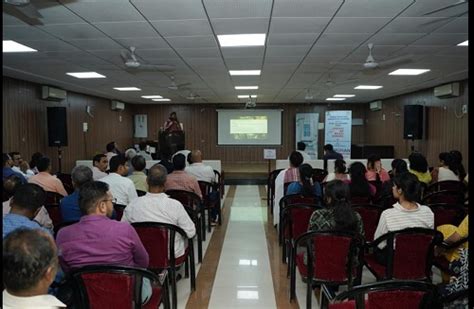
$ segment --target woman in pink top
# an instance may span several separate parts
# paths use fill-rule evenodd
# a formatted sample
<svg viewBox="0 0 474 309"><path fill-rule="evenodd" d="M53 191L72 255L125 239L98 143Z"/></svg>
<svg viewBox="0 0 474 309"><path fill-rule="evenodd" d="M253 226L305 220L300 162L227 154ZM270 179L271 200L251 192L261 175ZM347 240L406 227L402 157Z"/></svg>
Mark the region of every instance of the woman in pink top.
<svg viewBox="0 0 474 309"><path fill-rule="evenodd" d="M373 154L368 157L367 166L367 171L365 175L368 181L381 181L382 183L390 180L390 177L388 173L382 166L380 157L377 155Z"/></svg>

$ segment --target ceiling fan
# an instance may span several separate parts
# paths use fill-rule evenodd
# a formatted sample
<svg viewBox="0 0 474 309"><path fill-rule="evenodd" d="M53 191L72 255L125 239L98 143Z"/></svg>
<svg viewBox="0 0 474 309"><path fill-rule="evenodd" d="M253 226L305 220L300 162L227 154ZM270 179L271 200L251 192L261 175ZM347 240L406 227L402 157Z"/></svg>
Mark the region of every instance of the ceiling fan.
<svg viewBox="0 0 474 309"><path fill-rule="evenodd" d="M137 57L135 53L136 48L132 46L127 50L123 50L120 55L124 62L125 67L129 70L133 72L134 71L150 71L169 72L174 71L175 67L173 65L157 64L143 64L139 62Z"/></svg>
<svg viewBox="0 0 474 309"><path fill-rule="evenodd" d="M185 87L192 84L188 82L186 83L176 84L175 80L175 76L173 75L169 78L171 79L171 83L170 85L165 88L167 88L171 90L179 90L190 89Z"/></svg>
<svg viewBox="0 0 474 309"><path fill-rule="evenodd" d="M3 5L4 13L15 17L29 24L34 25L40 25L44 24L38 19L43 18L38 9L30 0L3 0ZM45 6L49 6L48 4Z"/></svg>

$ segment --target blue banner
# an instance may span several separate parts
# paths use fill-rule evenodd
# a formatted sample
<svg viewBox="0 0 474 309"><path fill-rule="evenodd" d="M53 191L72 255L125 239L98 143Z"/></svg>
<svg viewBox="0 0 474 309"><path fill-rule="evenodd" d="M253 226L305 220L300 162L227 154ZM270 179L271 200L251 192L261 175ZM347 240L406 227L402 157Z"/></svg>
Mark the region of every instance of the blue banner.
<svg viewBox="0 0 474 309"><path fill-rule="evenodd" d="M325 144L332 144L335 151L341 153L345 159L351 159L351 139L352 117L352 111L327 111L325 114Z"/></svg>
<svg viewBox="0 0 474 309"><path fill-rule="evenodd" d="M295 150L298 142L304 142L306 146L305 152L310 156L312 160L316 160L318 153L318 131L319 117L319 113L296 113L296 127Z"/></svg>

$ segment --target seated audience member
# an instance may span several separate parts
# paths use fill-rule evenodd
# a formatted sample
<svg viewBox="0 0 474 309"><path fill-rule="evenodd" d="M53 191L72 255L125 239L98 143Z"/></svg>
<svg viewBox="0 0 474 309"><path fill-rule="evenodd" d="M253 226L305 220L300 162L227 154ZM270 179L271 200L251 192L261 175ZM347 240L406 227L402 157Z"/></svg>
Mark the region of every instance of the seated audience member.
<svg viewBox="0 0 474 309"><path fill-rule="evenodd" d="M62 269L66 272L90 265L104 264L148 268L149 256L134 228L129 224L110 219L113 212L113 197L108 184L101 181L93 181L84 184L79 191L79 205L83 215L78 223L63 228L58 231L56 242L59 249L59 259ZM149 280L144 280L143 298L148 298L151 294L151 288ZM113 165L114 160L114 156L110 164Z"/></svg>
<svg viewBox="0 0 474 309"><path fill-rule="evenodd" d="M290 155L289 162L290 167L281 171L277 176L275 180L275 191L273 208L273 223L276 227L279 221L279 202L281 198L285 195L285 184L288 184L292 182L300 182L299 167L303 161L302 154L294 150Z"/></svg>
<svg viewBox="0 0 474 309"><path fill-rule="evenodd" d="M182 204L178 201L170 198L164 193L167 180L167 175L166 170L161 164L155 164L149 171L147 178L147 182L149 187L149 192L145 195L134 200L125 208L122 221L131 223L148 221L172 224L177 226L184 230L187 236L193 238L196 232L194 223L190 218ZM184 242L181 235L177 235L175 242L175 256L180 257L185 253Z"/></svg>
<svg viewBox="0 0 474 309"><path fill-rule="evenodd" d="M20 169L24 176L25 174L26 179L30 178L30 177L35 175L35 173L31 170L27 161L22 161L19 167Z"/></svg>
<svg viewBox="0 0 474 309"><path fill-rule="evenodd" d="M107 152L105 154L107 158L107 162L111 163L110 162L110 159L114 156L118 154L120 154L120 152L118 151L116 142L112 141L106 145L106 150ZM108 167L107 169L109 169Z"/></svg>
<svg viewBox="0 0 474 309"><path fill-rule="evenodd" d="M8 154L4 153L3 154L3 180L4 180L10 176L12 175L16 175L21 178L22 183L26 183L27 182L26 178L22 175L22 173L15 172L12 168L13 164L13 162L11 158Z"/></svg>
<svg viewBox="0 0 474 309"><path fill-rule="evenodd" d="M174 168L174 166L170 159L171 157L170 151L168 149L164 149L161 153L160 155L160 159L159 163L167 169L167 173L170 174L173 172Z"/></svg>
<svg viewBox="0 0 474 309"><path fill-rule="evenodd" d="M93 173L89 167L80 165L73 168L71 175L73 186L75 190L72 194L64 198L60 202L60 210L62 217L63 222L79 221L82 215L79 206L79 190L84 184L88 182L93 181Z"/></svg>
<svg viewBox="0 0 474 309"><path fill-rule="evenodd" d="M467 238L469 234L468 226L468 214L462 221L458 226L456 226L449 224L442 225L437 227L437 230L441 232L443 235L444 242L448 244L452 244L457 242L464 238ZM436 254L441 255L445 257L447 261L452 262L460 259L460 249L468 249L468 242L466 241L458 247L447 251L443 250L440 246L436 251L435 250ZM449 275L442 272L443 281L445 282L449 281Z"/></svg>
<svg viewBox="0 0 474 309"><path fill-rule="evenodd" d="M215 174L213 168L209 166L202 163L202 154L200 150L195 150L191 152L192 164L191 164L185 168L185 172L196 177L198 181L204 181L212 183L216 182L215 181Z"/></svg>
<svg viewBox="0 0 474 309"><path fill-rule="evenodd" d="M380 157L377 155L373 154L368 157L367 166L367 171L365 175L368 181L375 181L382 182L382 183L390 180L390 177L388 173L382 166Z"/></svg>
<svg viewBox="0 0 474 309"><path fill-rule="evenodd" d="M324 179L322 183L331 181L337 179L339 180L346 181L350 179L349 174L346 173L346 163L344 160L340 159L336 159L334 163L334 172L330 172Z"/></svg>
<svg viewBox="0 0 474 309"><path fill-rule="evenodd" d="M127 205L134 199L138 197L133 181L125 177L128 173L128 169L124 155L117 155L112 157L111 161L109 162L110 170L110 174L107 176L100 179L100 181L107 183L110 187L113 196L116 200L116 203L122 205Z"/></svg>
<svg viewBox="0 0 474 309"><path fill-rule="evenodd" d="M177 147L177 152L173 154L174 155L170 158L173 159L174 156L178 154L183 154L187 159L188 155L192 152L189 150L185 149L185 145L183 144L178 144Z"/></svg>
<svg viewBox="0 0 474 309"><path fill-rule="evenodd" d="M57 249L53 239L49 234L40 230L19 228L10 233L3 241L3 282L4 286L3 297L3 308L61 308L66 306L54 296L48 294L48 288L54 280L58 271L58 266Z"/></svg>
<svg viewBox="0 0 474 309"><path fill-rule="evenodd" d="M334 151L333 146L332 144L326 144L325 146L324 144L323 151L324 151L323 160L335 159L339 159L343 160L343 158L342 154L338 153L339 152Z"/></svg>
<svg viewBox="0 0 474 309"><path fill-rule="evenodd" d="M51 163L50 159L46 157L42 157L38 162L37 168L39 173L29 178L28 181L30 183L34 183L40 185L45 191L50 192L54 192L59 194L63 196L67 196L68 195L60 179L55 176L51 175Z"/></svg>
<svg viewBox="0 0 474 309"><path fill-rule="evenodd" d="M449 269L457 275L451 277L448 283L443 283L438 286L438 292L441 299L449 299L451 296L456 295L460 292L465 292L469 290L469 258L468 249L462 248L459 253L459 259L455 260L449 264ZM468 295L468 291L464 297L455 297L455 299L447 304L443 304L443 308L469 308Z"/></svg>
<svg viewBox="0 0 474 309"><path fill-rule="evenodd" d="M305 162L311 160L311 157L305 152L306 146L307 145L303 142L301 141L297 143L297 151L302 154L303 158L303 162ZM288 158L289 160L289 157Z"/></svg>
<svg viewBox="0 0 474 309"><path fill-rule="evenodd" d="M133 166L131 162L133 158L137 155L137 151L133 148L130 148L126 150L124 154L127 161L128 172L127 176L133 175L132 174L134 170Z"/></svg>
<svg viewBox="0 0 474 309"><path fill-rule="evenodd" d="M408 172L408 167L407 162L402 159L398 159L398 158L393 160L391 164L392 170L391 169L392 178L388 181L383 183L382 192L382 196L386 196L388 195L393 196L392 189L393 185L394 185L393 181L393 177L394 177L400 174Z"/></svg>
<svg viewBox="0 0 474 309"><path fill-rule="evenodd" d="M27 162L23 160L21 154L18 152L12 152L9 154L11 158L13 163L12 168L15 172L17 172L21 174L27 179L35 173L29 169L29 166Z"/></svg>
<svg viewBox="0 0 474 309"><path fill-rule="evenodd" d="M32 156L29 164L30 168L34 173L35 174L39 173L38 172L37 168L37 164L40 158L42 158L44 156L43 154L39 152L35 152Z"/></svg>
<svg viewBox="0 0 474 309"><path fill-rule="evenodd" d="M195 193L202 199L202 195L197 178L194 176L190 175L184 171L186 164L186 160L183 154L176 154L173 158L174 171L166 177L165 191L174 189L177 190L182 190L189 191Z"/></svg>
<svg viewBox="0 0 474 309"><path fill-rule="evenodd" d="M452 150L451 149L450 154L452 158L453 164L458 172L454 172L459 176L459 180L462 181L463 181L466 175L467 175L464 167L462 163L462 153L457 150Z"/></svg>
<svg viewBox="0 0 474 309"><path fill-rule="evenodd" d="M402 173L393 178L394 185L392 189L394 198L399 201L392 208L384 210L381 214L377 228L374 235L374 240L389 232L418 227L423 228L434 228L434 215L429 207L417 203L420 196L421 185L416 176L411 173ZM381 242L378 246L378 250L374 253L379 263L386 264L387 258L386 242Z"/></svg>
<svg viewBox="0 0 474 309"><path fill-rule="evenodd" d="M349 185L351 197L373 197L376 193L376 187L369 183L365 176L366 170L365 166L360 162L353 162L349 168L350 180L346 181Z"/></svg>
<svg viewBox="0 0 474 309"><path fill-rule="evenodd" d="M410 154L408 158L409 162L409 172L417 176L418 180L423 183L427 185L431 182L432 178L428 168L428 163L426 159L422 154L417 152L412 152L414 153Z"/></svg>
<svg viewBox="0 0 474 309"><path fill-rule="evenodd" d="M33 220L40 210L45 201L46 197L45 191L39 186L35 184L25 184L19 186L16 190L10 204L11 207L10 212L3 217L3 238L5 238L9 233L18 228L22 227L32 229L37 229L35 228L43 229L49 233L52 231L42 228L39 223Z"/></svg>
<svg viewBox="0 0 474 309"><path fill-rule="evenodd" d="M11 209L11 202L14 195L17 189L22 185L19 176L13 175L6 179L3 183L3 187L6 192L11 196L9 200L3 202L3 216L7 215ZM53 224L48 212L44 206L41 206L39 211L33 220L40 224L43 227L49 230L53 231Z"/></svg>
<svg viewBox="0 0 474 309"><path fill-rule="evenodd" d="M314 195L322 198L322 190L318 181L314 183L312 178L313 172L311 165L307 164L301 164L299 167L300 181L296 182L293 182L288 185L287 191L285 195L296 194L302 194L306 196L310 196Z"/></svg>
<svg viewBox="0 0 474 309"><path fill-rule="evenodd" d="M128 178L132 180L136 189L142 191L147 192L148 190L148 186L146 180L145 167L146 169L146 162L144 157L140 155L134 156L131 162L134 170L132 174L133 175L128 176Z"/></svg>
<svg viewBox="0 0 474 309"><path fill-rule="evenodd" d="M107 157L105 154L98 154L93 157L93 168L92 166L93 178L94 180L98 180L108 175L106 172L108 166L108 162Z"/></svg>
<svg viewBox="0 0 474 309"><path fill-rule="evenodd" d="M139 143L139 147L140 151L136 154L139 155L140 155L145 158L146 161L153 160L151 154L146 151L146 146L147 146L146 142L141 142Z"/></svg>

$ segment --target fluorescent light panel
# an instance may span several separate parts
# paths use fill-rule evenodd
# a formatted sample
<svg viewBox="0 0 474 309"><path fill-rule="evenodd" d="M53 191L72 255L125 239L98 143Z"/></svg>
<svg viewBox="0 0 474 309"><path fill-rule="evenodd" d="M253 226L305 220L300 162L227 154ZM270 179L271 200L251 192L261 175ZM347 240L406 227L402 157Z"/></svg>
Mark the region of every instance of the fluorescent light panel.
<svg viewBox="0 0 474 309"><path fill-rule="evenodd" d="M339 98L333 97L331 98L326 98L326 101L342 101L346 99L347 98Z"/></svg>
<svg viewBox="0 0 474 309"><path fill-rule="evenodd" d="M353 94L337 94L332 97L339 98L346 98L355 97L355 95Z"/></svg>
<svg viewBox="0 0 474 309"><path fill-rule="evenodd" d="M254 90L259 89L259 86L235 86L235 89L238 90Z"/></svg>
<svg viewBox="0 0 474 309"><path fill-rule="evenodd" d="M81 79L90 79L101 78L105 78L107 77L103 75L96 72L69 72L65 74Z"/></svg>
<svg viewBox="0 0 474 309"><path fill-rule="evenodd" d="M459 46L468 46L468 40L465 41L458 44L456 45Z"/></svg>
<svg viewBox="0 0 474 309"><path fill-rule="evenodd" d="M152 101L161 102L167 102L172 100L168 98L159 98L157 99L152 99Z"/></svg>
<svg viewBox="0 0 474 309"><path fill-rule="evenodd" d="M120 91L141 91L141 89L136 87L114 87L113 89Z"/></svg>
<svg viewBox="0 0 474 309"><path fill-rule="evenodd" d="M356 87L353 89L358 89L373 90L382 88L384 86L372 85L360 85Z"/></svg>
<svg viewBox="0 0 474 309"><path fill-rule="evenodd" d="M390 75L419 75L431 71L428 69L399 69L387 74Z"/></svg>
<svg viewBox="0 0 474 309"><path fill-rule="evenodd" d="M266 34L244 34L222 35L217 35L221 47L232 47L255 46L264 46Z"/></svg>
<svg viewBox="0 0 474 309"><path fill-rule="evenodd" d="M144 95L146 96L141 96L142 98L147 99L162 99L163 97L159 95Z"/></svg>
<svg viewBox="0 0 474 309"><path fill-rule="evenodd" d="M261 70L229 70L230 75L236 76L247 75L259 75L261 74Z"/></svg>
<svg viewBox="0 0 474 309"><path fill-rule="evenodd" d="M12 40L3 40L3 53L22 52L36 52L38 51L34 49L19 43Z"/></svg>
<svg viewBox="0 0 474 309"><path fill-rule="evenodd" d="M238 95L238 98L249 98L249 95ZM257 95L250 95L251 98L257 98Z"/></svg>

